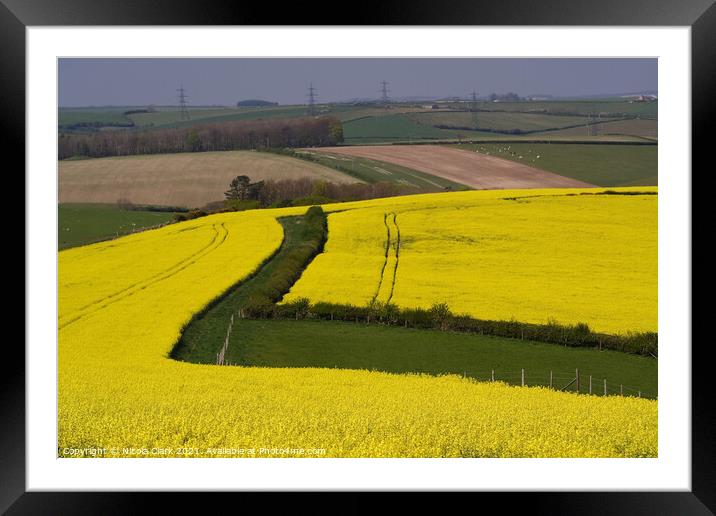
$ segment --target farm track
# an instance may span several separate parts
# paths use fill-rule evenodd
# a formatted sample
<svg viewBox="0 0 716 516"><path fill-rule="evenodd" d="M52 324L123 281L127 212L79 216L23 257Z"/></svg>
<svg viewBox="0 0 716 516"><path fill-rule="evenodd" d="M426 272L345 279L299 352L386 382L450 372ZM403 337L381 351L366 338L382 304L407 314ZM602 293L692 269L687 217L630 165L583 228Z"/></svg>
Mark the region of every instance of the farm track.
<svg viewBox="0 0 716 516"><path fill-rule="evenodd" d="M210 242L198 251L192 254L171 267L151 276L144 280L140 281L80 308L75 314L80 313L71 319L58 325L58 329L64 328L86 316L105 308L139 291L175 275L195 263L200 259L218 249L226 240L229 233L224 223L211 225L214 234Z"/></svg>

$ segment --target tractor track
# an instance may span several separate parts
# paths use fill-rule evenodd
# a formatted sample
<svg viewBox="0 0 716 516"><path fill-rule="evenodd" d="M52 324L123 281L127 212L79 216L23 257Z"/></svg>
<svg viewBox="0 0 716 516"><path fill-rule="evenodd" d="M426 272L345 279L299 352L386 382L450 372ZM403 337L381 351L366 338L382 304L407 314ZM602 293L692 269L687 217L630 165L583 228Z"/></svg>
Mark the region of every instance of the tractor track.
<svg viewBox="0 0 716 516"><path fill-rule="evenodd" d="M400 229L397 224L397 216L394 212L384 214L384 223L387 235L385 246L385 254L376 291L370 302L371 307L378 301L385 282L390 281L390 290L386 300L386 304L390 302L393 296L397 272L399 258L400 240ZM392 269L392 277L389 281L386 277L385 272L388 267L388 263L391 258L391 248L394 249L395 263ZM392 223L394 228L392 231L389 221L392 214Z"/></svg>
<svg viewBox="0 0 716 516"><path fill-rule="evenodd" d="M389 255L391 236L390 228L387 221L387 215L389 214L384 214L384 218L383 221L386 228L387 236L385 247L385 252L383 264L381 268L378 285L376 291L371 300L369 304L372 306L376 301L379 295L382 285L384 279L384 275L385 269L387 265Z"/></svg>
<svg viewBox="0 0 716 516"><path fill-rule="evenodd" d="M399 262L399 255L400 251L401 239L400 229L397 223L397 215L393 212L393 223L395 227L396 231L395 254L395 265L393 271L390 293L387 299L386 304L390 303L392 299L394 293L395 285L397 277L397 273Z"/></svg>
<svg viewBox="0 0 716 516"><path fill-rule="evenodd" d="M202 258L211 253L223 245L227 238L229 233L224 223L211 225L214 232L214 234L210 242L198 251L192 254L171 267L152 276L146 279L133 284L123 289L101 299L84 306L78 310L79 314L69 320L58 325L58 330L64 328L88 315L92 314L113 304L139 291L175 275L195 263Z"/></svg>

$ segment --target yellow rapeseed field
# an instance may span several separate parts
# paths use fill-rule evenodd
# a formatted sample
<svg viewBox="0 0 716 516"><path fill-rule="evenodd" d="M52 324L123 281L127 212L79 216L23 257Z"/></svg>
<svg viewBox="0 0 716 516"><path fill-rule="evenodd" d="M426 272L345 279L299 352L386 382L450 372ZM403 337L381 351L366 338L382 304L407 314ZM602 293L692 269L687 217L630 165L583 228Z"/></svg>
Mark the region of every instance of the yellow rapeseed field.
<svg viewBox="0 0 716 516"><path fill-rule="evenodd" d="M536 388L511 387L500 383L480 383L454 376L397 375L365 371L326 369L251 368L192 364L171 360L168 355L190 317L232 284L249 274L279 246L283 235L275 216L300 213L304 209L266 210L215 215L59 253L59 320L58 455L62 457L254 456L423 457L653 457L657 455L657 401L644 399L579 395ZM417 268L430 243L417 244L433 231L419 211L409 211L427 200L432 203L438 220L445 220L449 214L478 209L471 197L482 198L481 192L337 205L333 209L350 209L378 205L377 209L355 211L367 225L359 231L340 231L341 224L353 227L343 213L332 215L326 256L332 257L339 241L352 246L342 259L350 280L342 281L345 294L353 288L366 300L377 294L379 273L385 257L385 241L390 221L382 215L389 205L401 232L400 262L410 255L411 234ZM464 221L453 226L457 237L467 231L489 242L486 232L479 233ZM493 243L514 234L513 223L507 221ZM399 264L395 296L406 296ZM609 208L602 204L603 226L608 226ZM498 210L499 202L490 200L486 209ZM600 208L587 206L582 209L591 214ZM445 260L446 267L454 272L455 263ZM524 205L499 201L518 209Z"/></svg>
<svg viewBox="0 0 716 516"><path fill-rule="evenodd" d="M564 324L587 323L593 330L616 334L634 331L657 331L657 195L585 195L605 190L566 190L476 191L451 194L437 194L367 202L329 216L329 237L324 254L315 259L286 298L286 302L298 298L364 306L373 299L392 302L401 307L429 307L435 303L446 303L453 311L484 319L545 323L551 320ZM657 192L656 187L611 189L621 192ZM385 289L394 279L394 289Z"/></svg>

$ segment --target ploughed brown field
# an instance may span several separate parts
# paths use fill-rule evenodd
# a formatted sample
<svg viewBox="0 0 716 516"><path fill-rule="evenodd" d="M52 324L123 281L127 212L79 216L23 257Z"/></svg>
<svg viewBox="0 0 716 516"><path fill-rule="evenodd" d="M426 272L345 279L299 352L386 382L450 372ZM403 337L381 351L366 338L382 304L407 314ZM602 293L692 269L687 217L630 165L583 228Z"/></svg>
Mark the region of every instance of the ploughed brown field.
<svg viewBox="0 0 716 516"><path fill-rule="evenodd" d="M522 164L472 151L433 145L401 145L387 146L368 146L315 148L311 151L360 157L392 163L445 178L478 189L562 188L583 187L594 187L594 185L538 169Z"/></svg>
<svg viewBox="0 0 716 516"><path fill-rule="evenodd" d="M122 198L136 204L179 206L192 208L201 207L210 202L222 200L231 180L238 175L248 175L252 181L294 179L305 177L337 183L360 182L354 178L324 166L289 157L251 151L228 151L192 153L164 154L105 158L59 162L59 202L115 203Z"/></svg>

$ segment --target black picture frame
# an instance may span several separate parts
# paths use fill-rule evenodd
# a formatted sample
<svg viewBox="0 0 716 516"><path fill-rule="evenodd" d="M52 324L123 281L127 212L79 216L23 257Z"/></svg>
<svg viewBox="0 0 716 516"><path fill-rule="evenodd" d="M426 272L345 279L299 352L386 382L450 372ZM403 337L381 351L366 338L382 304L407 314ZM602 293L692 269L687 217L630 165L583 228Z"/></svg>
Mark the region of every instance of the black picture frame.
<svg viewBox="0 0 716 516"><path fill-rule="evenodd" d="M0 0L0 104L2 108L2 150L19 158L18 166L24 166L25 128L25 30L27 26L104 25L345 25L348 18L351 25L459 25L690 26L692 41L692 168L707 159L710 118L714 113L713 93L716 89L716 11L713 0L545 0L539 1L505 0L488 2L456 0L448 4L418 0L402 5L398 1L362 2L340 16L337 4L295 3L281 6L262 4L154 0ZM692 490L688 492L480 493L480 506L497 501L503 514L526 504L532 514L716 514L716 428L711 393L707 341L705 346L692 346ZM212 506L229 495L210 493L198 496L187 493L109 493L25 492L25 354L18 348L14 357L6 346L0 381L0 510L9 514L123 514L141 512L148 507L146 497L156 498L165 513L179 506L185 511L205 503L204 496L212 496ZM341 512L372 510L371 497L353 494L341 503ZM409 503L422 504L422 496L412 496ZM316 494L304 493L304 503ZM255 495L243 493L244 500Z"/></svg>

